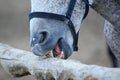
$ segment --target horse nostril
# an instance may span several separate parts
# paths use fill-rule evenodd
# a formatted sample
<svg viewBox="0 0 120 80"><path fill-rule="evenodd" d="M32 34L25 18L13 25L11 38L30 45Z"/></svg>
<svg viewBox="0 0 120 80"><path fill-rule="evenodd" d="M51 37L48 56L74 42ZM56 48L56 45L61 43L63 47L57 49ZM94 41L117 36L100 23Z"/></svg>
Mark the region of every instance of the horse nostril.
<svg viewBox="0 0 120 80"><path fill-rule="evenodd" d="M45 42L47 38L48 34L48 32L46 31L41 31L43 32L35 33L31 41L31 46L35 46L35 44L41 44Z"/></svg>
<svg viewBox="0 0 120 80"><path fill-rule="evenodd" d="M45 31L41 32L39 34L39 41L37 42L42 43L46 40L47 36L47 32Z"/></svg>

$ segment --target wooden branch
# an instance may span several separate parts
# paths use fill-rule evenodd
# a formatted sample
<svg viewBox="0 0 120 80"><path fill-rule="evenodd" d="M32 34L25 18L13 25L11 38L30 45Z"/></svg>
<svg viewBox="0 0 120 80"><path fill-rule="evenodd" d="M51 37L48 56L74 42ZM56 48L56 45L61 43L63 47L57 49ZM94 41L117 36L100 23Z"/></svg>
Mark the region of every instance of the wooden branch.
<svg viewBox="0 0 120 80"><path fill-rule="evenodd" d="M31 74L32 75L37 79L35 80L116 80L120 79L120 69L118 68L109 68L103 67L92 65L86 65L74 60L64 60L52 58L47 58L43 56L44 57L40 57L36 56L30 52L25 51L13 48L9 46L4 44L0 44L0 63L7 72L8 72L15 77L19 77Z"/></svg>
<svg viewBox="0 0 120 80"><path fill-rule="evenodd" d="M117 31L118 30L120 33L120 0L90 0L88 1L92 1L91 6L92 8L107 20L111 23L113 24Z"/></svg>

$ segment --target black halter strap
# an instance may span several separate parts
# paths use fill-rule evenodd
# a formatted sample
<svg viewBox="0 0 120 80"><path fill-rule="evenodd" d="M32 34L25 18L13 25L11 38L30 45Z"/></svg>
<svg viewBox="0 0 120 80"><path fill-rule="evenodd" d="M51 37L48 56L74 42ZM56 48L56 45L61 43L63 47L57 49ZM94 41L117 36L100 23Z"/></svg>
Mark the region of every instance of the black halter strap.
<svg viewBox="0 0 120 80"><path fill-rule="evenodd" d="M57 20L65 22L68 26L72 34L74 40L73 43L73 47L74 51L78 51L78 45L77 47L78 42L79 30L77 34L76 33L75 28L71 20L71 16L73 12L76 2L76 0L71 0L69 4L68 9L66 13L66 15L62 15L53 13L41 12L34 12L30 13L29 18L30 21L32 18L44 18ZM85 13L82 19L83 21L87 15L89 11L89 1L87 0L83 0L85 4Z"/></svg>

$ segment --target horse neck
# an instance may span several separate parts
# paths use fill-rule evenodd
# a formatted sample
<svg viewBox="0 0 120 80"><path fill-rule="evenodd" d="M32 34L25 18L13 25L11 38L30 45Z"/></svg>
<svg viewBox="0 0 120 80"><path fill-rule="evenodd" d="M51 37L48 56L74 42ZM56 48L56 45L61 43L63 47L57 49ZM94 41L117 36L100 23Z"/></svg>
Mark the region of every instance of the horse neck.
<svg viewBox="0 0 120 80"><path fill-rule="evenodd" d="M68 7L70 0L31 0L31 12L47 12L59 14L65 15L68 9ZM71 19L75 27L77 33L79 29L81 24L83 15L84 15L85 9L84 10L85 6L84 8L84 2L81 1L83 0L77 0L77 2L74 8L74 9Z"/></svg>

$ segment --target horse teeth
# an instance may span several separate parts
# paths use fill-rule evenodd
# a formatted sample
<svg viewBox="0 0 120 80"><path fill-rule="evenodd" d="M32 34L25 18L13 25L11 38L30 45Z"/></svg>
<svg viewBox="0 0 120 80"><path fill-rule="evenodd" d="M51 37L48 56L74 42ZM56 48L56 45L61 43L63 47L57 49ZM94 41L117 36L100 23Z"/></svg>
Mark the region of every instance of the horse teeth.
<svg viewBox="0 0 120 80"><path fill-rule="evenodd" d="M55 57L53 55L53 51L51 50L52 51L48 51L45 56L49 58L50 57ZM64 59L64 52L62 51L58 57L57 55L57 58Z"/></svg>
<svg viewBox="0 0 120 80"><path fill-rule="evenodd" d="M59 56L59 58L64 59L64 53L63 50Z"/></svg>
<svg viewBox="0 0 120 80"><path fill-rule="evenodd" d="M64 54L63 50L61 53L62 54Z"/></svg>
<svg viewBox="0 0 120 80"><path fill-rule="evenodd" d="M51 51L51 57L55 57L53 55L53 51L51 49L50 53Z"/></svg>
<svg viewBox="0 0 120 80"><path fill-rule="evenodd" d="M53 53L52 50L48 52L47 52L45 56L49 57L53 57Z"/></svg>

